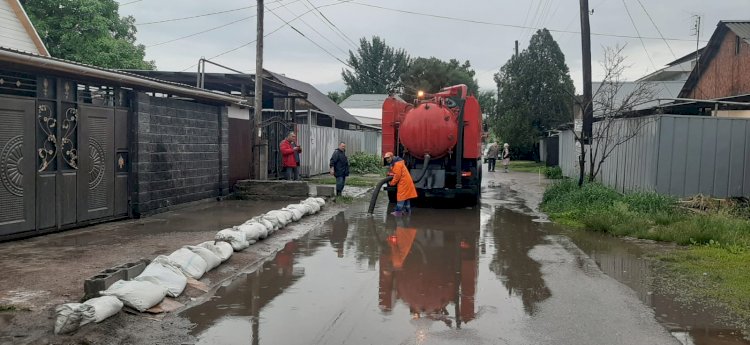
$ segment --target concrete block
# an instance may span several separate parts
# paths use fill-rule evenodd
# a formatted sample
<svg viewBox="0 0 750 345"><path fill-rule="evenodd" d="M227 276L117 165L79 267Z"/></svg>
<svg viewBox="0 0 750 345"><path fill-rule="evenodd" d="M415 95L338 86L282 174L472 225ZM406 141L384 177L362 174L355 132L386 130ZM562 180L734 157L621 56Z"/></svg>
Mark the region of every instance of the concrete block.
<svg viewBox="0 0 750 345"><path fill-rule="evenodd" d="M305 198L309 196L310 188L306 182L298 181L274 181L252 180L237 181L235 188L236 196L241 199L266 200L292 200Z"/></svg>
<svg viewBox="0 0 750 345"><path fill-rule="evenodd" d="M120 280L125 280L127 276L127 272L125 270L118 268L111 268L105 270L94 276L84 281L84 289L85 295L84 299L88 299L100 296L99 292L105 290L114 283Z"/></svg>
<svg viewBox="0 0 750 345"><path fill-rule="evenodd" d="M335 196L335 186L325 185L317 185L315 186L316 190L316 196L321 197L331 197Z"/></svg>
<svg viewBox="0 0 750 345"><path fill-rule="evenodd" d="M125 280L131 280L141 274L150 262L150 260L146 259L141 259L138 261L124 264L115 268L123 270L126 274Z"/></svg>

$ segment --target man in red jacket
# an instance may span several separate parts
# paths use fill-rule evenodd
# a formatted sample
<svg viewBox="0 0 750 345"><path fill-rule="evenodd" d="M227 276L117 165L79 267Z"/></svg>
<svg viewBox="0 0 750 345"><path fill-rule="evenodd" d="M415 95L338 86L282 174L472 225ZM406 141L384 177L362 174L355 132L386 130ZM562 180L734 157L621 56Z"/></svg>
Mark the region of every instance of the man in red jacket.
<svg viewBox="0 0 750 345"><path fill-rule="evenodd" d="M296 135L294 132L290 132L284 140L280 144L280 149L282 156L282 165L284 169L284 175L286 180L299 180L299 155L302 151L301 147L296 145Z"/></svg>

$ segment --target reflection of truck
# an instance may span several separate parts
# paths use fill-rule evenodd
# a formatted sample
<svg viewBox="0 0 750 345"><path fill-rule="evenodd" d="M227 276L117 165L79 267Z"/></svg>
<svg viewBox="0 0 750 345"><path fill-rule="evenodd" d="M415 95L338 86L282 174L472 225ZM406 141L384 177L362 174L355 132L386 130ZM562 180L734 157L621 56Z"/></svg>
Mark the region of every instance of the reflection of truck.
<svg viewBox="0 0 750 345"><path fill-rule="evenodd" d="M414 104L408 103L391 96L385 100L382 110L382 152L392 152L404 159L414 180L419 197L457 198L463 197L475 203L479 200L481 188L481 163L482 123L481 111L477 99L469 95L465 84L445 88L436 94L428 95ZM387 187L389 198L393 203L395 196L395 187Z"/></svg>

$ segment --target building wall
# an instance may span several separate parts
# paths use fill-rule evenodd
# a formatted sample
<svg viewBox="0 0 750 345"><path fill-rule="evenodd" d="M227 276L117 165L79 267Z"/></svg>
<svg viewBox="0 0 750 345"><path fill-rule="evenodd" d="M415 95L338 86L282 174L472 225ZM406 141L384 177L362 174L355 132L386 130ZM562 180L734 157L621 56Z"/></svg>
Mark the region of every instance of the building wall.
<svg viewBox="0 0 750 345"><path fill-rule="evenodd" d="M31 37L22 24L13 8L11 6L10 2L14 2L17 0L0 0L0 47L8 48L39 54L39 51Z"/></svg>
<svg viewBox="0 0 750 345"><path fill-rule="evenodd" d="M152 97L140 92L134 101L133 132L133 150L135 154L132 167L134 178L134 189L132 199L134 213L137 217L166 211L175 205L226 195L228 191L229 156L228 151L228 108L165 98Z"/></svg>
<svg viewBox="0 0 750 345"><path fill-rule="evenodd" d="M691 98L704 99L712 99L745 94L750 94L750 46L746 41L741 39L741 47L739 55L735 54L736 39L737 35L730 30L726 34L719 50L714 58L710 61L708 65L696 86L692 91Z"/></svg>

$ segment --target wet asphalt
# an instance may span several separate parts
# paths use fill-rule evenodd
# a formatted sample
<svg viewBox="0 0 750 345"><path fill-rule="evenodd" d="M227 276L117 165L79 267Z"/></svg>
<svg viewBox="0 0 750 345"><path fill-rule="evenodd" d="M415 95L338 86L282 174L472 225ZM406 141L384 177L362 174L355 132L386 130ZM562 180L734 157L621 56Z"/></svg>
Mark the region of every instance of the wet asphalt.
<svg viewBox="0 0 750 345"><path fill-rule="evenodd" d="M382 196L373 216L366 215L366 203L357 202L302 238L287 243L282 251L255 272L242 275L220 287L208 301L184 311L181 315L195 324L192 332L200 344L696 344L748 344L731 330L723 330L713 322L711 313L704 315L678 305L668 296L656 295L647 284L649 272L639 247L619 240L593 234L568 237L566 232L536 216L512 190L503 184L503 174L486 172L481 205L473 208L416 208L412 215L399 218L390 216L387 201Z"/></svg>

